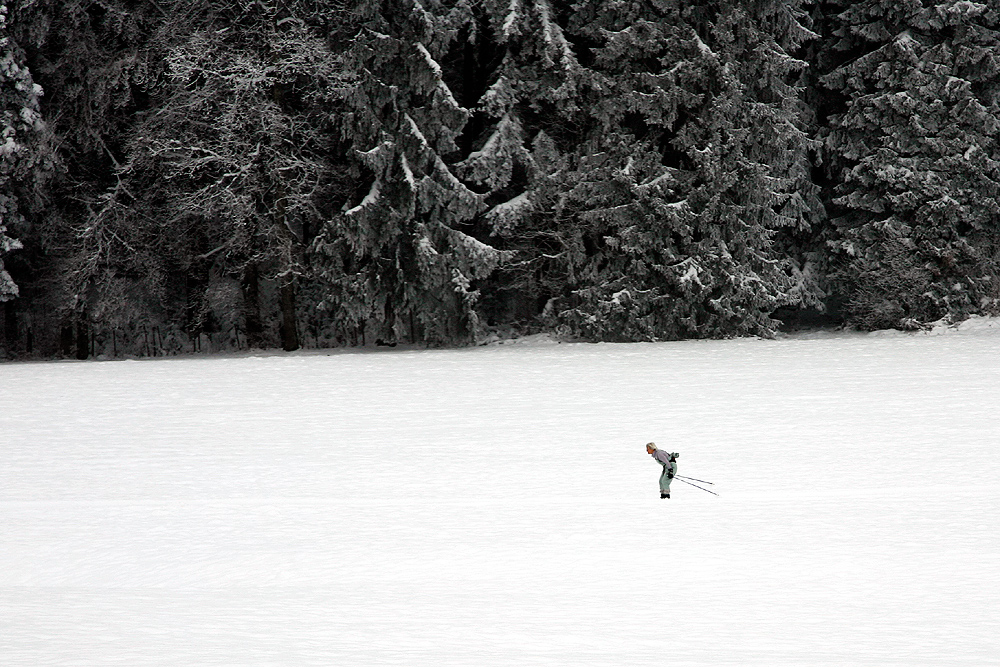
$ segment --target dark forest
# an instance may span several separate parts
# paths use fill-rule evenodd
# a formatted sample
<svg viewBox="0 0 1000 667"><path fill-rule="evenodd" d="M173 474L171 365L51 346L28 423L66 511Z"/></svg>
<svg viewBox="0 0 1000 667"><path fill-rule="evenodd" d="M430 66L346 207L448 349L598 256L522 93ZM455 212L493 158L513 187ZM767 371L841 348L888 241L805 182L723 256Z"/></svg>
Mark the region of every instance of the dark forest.
<svg viewBox="0 0 1000 667"><path fill-rule="evenodd" d="M932 322L1000 312L1000 2L889 0L618 1L612 0L0 0L0 311L0 354L10 358L147 356L242 349L388 345L455 346L538 332L591 341L642 341L759 336L801 326L920 329Z"/></svg>

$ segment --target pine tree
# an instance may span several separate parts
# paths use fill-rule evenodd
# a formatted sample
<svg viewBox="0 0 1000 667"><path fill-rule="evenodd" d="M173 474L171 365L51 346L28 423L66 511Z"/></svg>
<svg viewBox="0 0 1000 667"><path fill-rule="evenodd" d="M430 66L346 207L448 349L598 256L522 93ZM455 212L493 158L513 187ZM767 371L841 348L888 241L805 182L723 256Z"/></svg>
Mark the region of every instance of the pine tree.
<svg viewBox="0 0 1000 667"><path fill-rule="evenodd" d="M374 326L373 337L442 343L474 340L481 323L474 307L480 293L472 284L490 275L504 258L502 253L471 233L475 217L484 211L486 197L463 181L460 174L474 172L459 144L472 113L459 103L448 81L455 78L447 59L464 52L465 40L472 40L475 17L463 2L452 7L415 0L389 0L361 8L366 20L347 57L358 77L343 130L356 158L356 172L365 189L328 226L314 248L324 259L328 296L325 305L351 331Z"/></svg>
<svg viewBox="0 0 1000 667"><path fill-rule="evenodd" d="M505 249L507 259L484 286L483 315L490 322L522 326L536 317L550 298L560 290L546 274L553 243L546 203L558 199L566 164L560 150L575 150L585 132L586 114L579 107L590 78L564 28L566 13L572 9L565 3L535 0L526 3L519 0L481 3L476 20L475 47L477 68L465 67L461 82L462 98L473 114L463 136L471 150L457 166L460 172L485 198L486 210L475 218L474 228L498 248Z"/></svg>
<svg viewBox="0 0 1000 667"><path fill-rule="evenodd" d="M995 311L1000 297L999 244L1000 221L997 132L1000 127L998 88L1000 81L1000 10L988 4L957 1L928 3L870 0L849 5L837 18L838 49L849 57L823 80L847 99L843 112L832 117L827 148L837 168L836 223L842 238L835 244L843 259L839 276L849 297L849 314L856 325L866 328L911 327L946 316L961 318L973 313Z"/></svg>
<svg viewBox="0 0 1000 667"><path fill-rule="evenodd" d="M40 170L51 166L51 157L46 144L47 129L41 118L39 100L43 92L41 86L35 83L25 61L24 53L11 37L8 24L9 10L6 2L0 2L0 222L0 303L18 297L19 288L4 267L4 255L23 246L18 240L7 235L8 230L25 226L21 208L21 200L25 192L33 189Z"/></svg>
<svg viewBox="0 0 1000 667"><path fill-rule="evenodd" d="M809 227L809 217L820 206L808 187L807 141L795 77L804 64L787 53L812 34L803 26L798 2L755 3L751 8L731 2L647 3L620 12L605 12L602 3L578 3L571 33L591 63L581 106L589 111L585 138L555 161L545 203L535 202L546 211L555 269L566 272L552 283L567 285L550 303L550 316L588 338L633 340L771 333L776 324L769 314L781 305L811 300L814 295L795 292L794 267L773 250L772 239L779 229Z"/></svg>

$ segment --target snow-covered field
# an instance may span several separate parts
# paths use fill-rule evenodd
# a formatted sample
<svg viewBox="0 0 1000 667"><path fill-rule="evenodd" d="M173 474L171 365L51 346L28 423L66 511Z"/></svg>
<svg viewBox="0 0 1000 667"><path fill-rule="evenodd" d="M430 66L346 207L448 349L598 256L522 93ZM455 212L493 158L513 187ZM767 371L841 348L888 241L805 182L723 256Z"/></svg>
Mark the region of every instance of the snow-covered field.
<svg viewBox="0 0 1000 667"><path fill-rule="evenodd" d="M447 351L346 352L91 363L0 364L0 664L9 667L56 665L196 666L200 665L447 666L996 665L1000 660L1000 325L981 319L940 335L813 335L781 339L622 345L526 343ZM675 482L671 500L657 496L658 467L643 450L649 440L680 453L680 473L715 482L718 497Z"/></svg>

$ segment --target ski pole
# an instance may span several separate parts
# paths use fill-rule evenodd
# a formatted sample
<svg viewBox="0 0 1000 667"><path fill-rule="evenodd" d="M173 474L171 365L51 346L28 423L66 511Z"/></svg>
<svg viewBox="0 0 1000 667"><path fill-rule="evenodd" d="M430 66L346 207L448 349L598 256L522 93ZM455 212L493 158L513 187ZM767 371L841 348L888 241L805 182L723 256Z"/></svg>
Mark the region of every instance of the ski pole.
<svg viewBox="0 0 1000 667"><path fill-rule="evenodd" d="M714 485L714 483L698 479L685 476L683 476L675 475L675 477L686 479L712 485Z"/></svg>
<svg viewBox="0 0 1000 667"><path fill-rule="evenodd" d="M719 496L719 494L713 491L704 488L690 482L688 482L684 479L680 479L677 475L674 476L682 482L690 485L717 496Z"/></svg>

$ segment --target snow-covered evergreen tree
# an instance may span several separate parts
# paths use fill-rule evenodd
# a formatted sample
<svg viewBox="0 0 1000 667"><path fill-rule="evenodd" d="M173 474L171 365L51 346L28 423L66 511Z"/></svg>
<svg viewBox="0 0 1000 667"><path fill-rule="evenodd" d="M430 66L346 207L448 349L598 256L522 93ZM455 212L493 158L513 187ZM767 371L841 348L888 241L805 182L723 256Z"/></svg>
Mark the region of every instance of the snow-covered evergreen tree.
<svg viewBox="0 0 1000 667"><path fill-rule="evenodd" d="M6 235L6 226L0 224L0 301L6 301L17 296L19 292L17 286L9 274L4 268L3 261L3 255L22 247L19 241ZM0 201L0 206L7 208L6 202Z"/></svg>
<svg viewBox="0 0 1000 667"><path fill-rule="evenodd" d="M475 228L498 247L507 250L511 261L503 262L492 279L484 285L483 315L494 322L522 324L535 318L555 291L540 276L539 270L549 262L550 237L545 203L559 187L562 161L557 144L568 150L580 145L585 133L581 123L586 117L580 106L589 75L579 61L563 26L566 13L572 10L566 2L493 0L475 7L474 67L466 67L461 84L463 98L473 114L463 136L471 150L457 168L485 198L486 210L474 220Z"/></svg>
<svg viewBox="0 0 1000 667"><path fill-rule="evenodd" d="M841 275L848 296L851 321L862 327L914 326L946 316L958 317L996 310L1000 293L1000 178L998 172L1000 117L1000 9L995 4L952 0L941 2L867 0L846 5L837 18L838 49L849 57L824 79L825 84L846 98L846 108L832 118L827 147L837 170L836 223L842 238L835 244L843 259Z"/></svg>
<svg viewBox="0 0 1000 667"><path fill-rule="evenodd" d="M475 165L458 166L464 156L459 143L471 114L458 100L448 82L454 72L446 71L445 59L463 50L465 40L475 39L469 25L475 18L465 2L451 6L414 0L389 0L364 7L366 21L348 54L358 78L343 128L356 156L357 172L365 187L329 225L314 247L324 259L323 275L330 285L326 305L348 328L374 326L373 337L441 342L471 341L480 326L474 306L479 294L473 283L490 275L504 258L502 253L473 234L472 221L486 209L486 197L461 179L463 170L475 179Z"/></svg>
<svg viewBox="0 0 1000 667"><path fill-rule="evenodd" d="M8 23L10 19L8 3L0 1L0 303L18 296L18 287L4 267L3 255L22 247L21 243L7 234L23 222L19 207L19 190L33 179L33 172L48 159L39 139L46 131L40 114L39 101L43 91L35 82L24 60L24 54L11 37Z"/></svg>
<svg viewBox="0 0 1000 667"><path fill-rule="evenodd" d="M794 265L773 251L772 238L780 228L808 228L810 215L820 206L808 183L805 135L798 89L793 82L803 64L787 53L812 34L803 26L798 2L773 1L746 5L734 2L642 3L608 13L602 2L578 3L570 34L588 49L589 71L580 105L588 110L586 137L556 161L544 205L552 250L546 253L565 274L553 283L566 285L550 304L552 317L587 337L631 340L769 333L776 324L769 315L779 306L814 299L810 291L795 293Z"/></svg>

